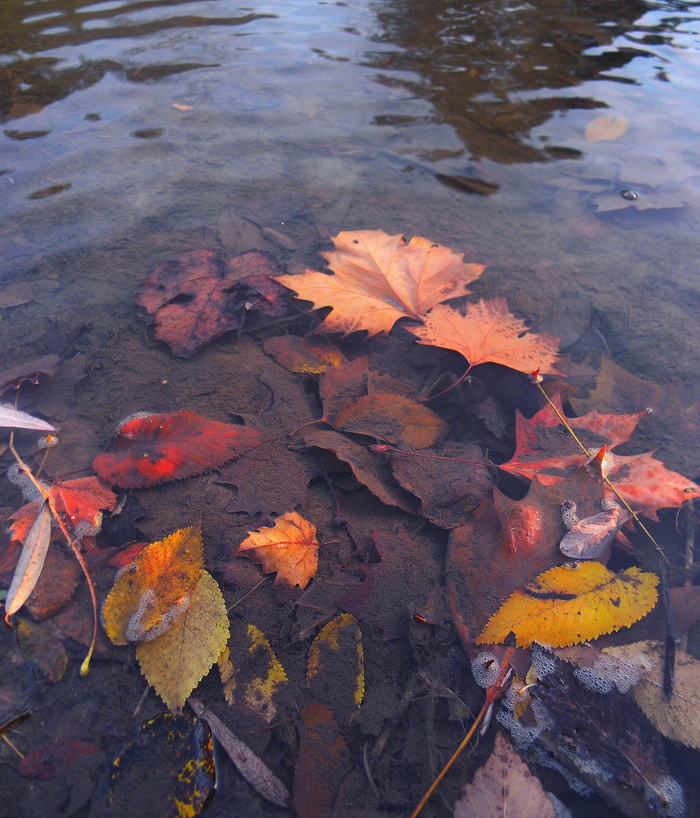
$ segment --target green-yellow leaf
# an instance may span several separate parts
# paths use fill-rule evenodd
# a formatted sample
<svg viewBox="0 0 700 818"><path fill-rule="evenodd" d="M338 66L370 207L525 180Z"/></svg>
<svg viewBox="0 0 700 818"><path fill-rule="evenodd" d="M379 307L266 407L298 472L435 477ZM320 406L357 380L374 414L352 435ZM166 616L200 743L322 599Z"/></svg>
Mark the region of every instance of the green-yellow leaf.
<svg viewBox="0 0 700 818"><path fill-rule="evenodd" d="M547 570L524 587L515 591L488 622L477 643L499 644L504 642L509 633L514 633L518 647L527 647L534 641L555 647L564 647L581 643L632 624L650 612L656 603L658 578L655 574L642 572L634 566L616 575L600 563L591 561L570 563Z"/></svg>
<svg viewBox="0 0 700 818"><path fill-rule="evenodd" d="M179 712L190 694L216 661L227 643L229 632L229 625L227 611L223 596L214 578L204 570L199 580L192 592L188 608L165 633L153 640L139 644L136 653L142 672L171 711Z"/></svg>

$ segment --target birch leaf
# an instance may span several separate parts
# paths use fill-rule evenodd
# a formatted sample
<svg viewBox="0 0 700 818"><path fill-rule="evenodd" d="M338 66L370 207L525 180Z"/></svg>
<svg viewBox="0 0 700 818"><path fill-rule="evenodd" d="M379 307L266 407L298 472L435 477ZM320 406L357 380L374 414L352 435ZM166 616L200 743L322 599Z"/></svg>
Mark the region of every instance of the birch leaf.
<svg viewBox="0 0 700 818"><path fill-rule="evenodd" d="M30 595L39 580L45 561L51 537L52 516L47 502L44 501L24 541L22 550L5 602L5 618L6 622L11 615L20 609Z"/></svg>
<svg viewBox="0 0 700 818"><path fill-rule="evenodd" d="M656 603L658 595L656 588L660 579L654 574L642 572L634 566L616 575L599 562L573 562L547 570L521 589L516 590L491 618L477 641L478 644L502 644L511 631L515 634L518 647L528 647L534 640L554 647L564 647L584 642L633 624L652 610Z"/></svg>
<svg viewBox="0 0 700 818"><path fill-rule="evenodd" d="M192 593L188 608L167 631L153 640L139 644L136 653L142 672L171 711L180 712L187 698L216 661L225 647L229 634L228 614L223 596L214 578L204 570Z"/></svg>

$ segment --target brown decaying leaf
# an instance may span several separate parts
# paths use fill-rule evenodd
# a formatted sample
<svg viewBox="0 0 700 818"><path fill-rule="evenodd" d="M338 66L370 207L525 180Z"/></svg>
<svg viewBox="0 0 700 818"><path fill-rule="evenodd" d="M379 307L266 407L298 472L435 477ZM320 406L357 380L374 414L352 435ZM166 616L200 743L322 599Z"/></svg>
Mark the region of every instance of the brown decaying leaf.
<svg viewBox="0 0 700 818"><path fill-rule="evenodd" d="M280 336L263 340L263 347L266 353L275 359L277 363L294 373L310 375L320 374L329 368L340 365L344 359L341 352L327 340L322 338L302 338L291 336Z"/></svg>
<svg viewBox="0 0 700 818"><path fill-rule="evenodd" d="M620 529L631 517L630 512L617 506L583 519L576 523L569 529L559 545L560 550L565 556L575 559L597 559L601 557L612 542Z"/></svg>
<svg viewBox="0 0 700 818"><path fill-rule="evenodd" d="M487 762L477 771L471 784L465 785L461 799L455 803L453 818L500 818L511 815L518 818L556 818L555 810L551 800L547 796L539 780L531 774L526 764L522 761L504 736L499 732L496 737L494 748Z"/></svg>
<svg viewBox="0 0 700 818"><path fill-rule="evenodd" d="M168 344L177 356L189 358L199 349L229 331L241 327L243 317L251 308L277 315L285 313L280 297L283 290L269 278L280 271L271 258L261 253L251 252L232 257L210 250L196 250L183 254L178 260L159 264L141 285L137 303L156 315L156 337Z"/></svg>
<svg viewBox="0 0 700 818"><path fill-rule="evenodd" d="M0 373L0 395L11 388L18 389L20 385L28 381L37 384L39 380L39 375L45 375L49 377L53 377L60 360L59 356L55 354L49 354L40 358L15 366Z"/></svg>
<svg viewBox="0 0 700 818"><path fill-rule="evenodd" d="M52 622L40 623L35 623L20 621L17 627L17 638L18 644L25 658L34 661L45 679L52 683L58 682L63 676L67 667L68 659L60 631Z"/></svg>
<svg viewBox="0 0 700 818"><path fill-rule="evenodd" d="M329 275L311 270L299 275L279 276L275 279L297 293L299 298L313 302L315 308L330 306L333 310L316 331L348 333L366 329L370 335L389 331L397 320L403 317L418 319L438 303L471 292L466 286L481 275L485 265L463 263L463 255L420 237L414 237L407 244L401 235L390 236L380 230L342 232L332 239L336 250L322 254L335 274Z"/></svg>
<svg viewBox="0 0 700 818"><path fill-rule="evenodd" d="M586 127L585 133L586 139L590 142L604 141L617 139L625 133L629 125L629 121L626 117L622 116L616 118L609 116L600 116L593 119Z"/></svg>
<svg viewBox="0 0 700 818"><path fill-rule="evenodd" d="M288 807L291 802L290 794L286 787L269 769L264 763L246 744L236 737L220 719L210 711L204 709L204 705L197 699L190 697L188 702L196 714L209 724L213 733L221 744L242 776L267 800L282 807Z"/></svg>
<svg viewBox="0 0 700 818"><path fill-rule="evenodd" d="M465 315L446 305L437 306L427 315L423 326L409 329L421 343L454 350L463 355L469 363L469 369L486 362L498 363L521 372L530 373L538 369L541 373L562 374L554 367L558 360L559 339L546 334L536 334L529 331L525 322L515 317L508 309L506 299L500 298L467 304Z"/></svg>
<svg viewBox="0 0 700 818"><path fill-rule="evenodd" d="M296 512L290 512L277 518L273 526L261 528L253 532L240 544L234 556L245 556L262 564L264 573L278 572L272 586L300 587L304 589L318 568L318 554L319 544L316 538L316 527Z"/></svg>
<svg viewBox="0 0 700 818"><path fill-rule="evenodd" d="M307 685L315 701L329 706L337 718L344 722L351 718L364 699L365 687L364 651L361 632L354 616L350 614L341 614L325 625L310 646L307 670Z"/></svg>

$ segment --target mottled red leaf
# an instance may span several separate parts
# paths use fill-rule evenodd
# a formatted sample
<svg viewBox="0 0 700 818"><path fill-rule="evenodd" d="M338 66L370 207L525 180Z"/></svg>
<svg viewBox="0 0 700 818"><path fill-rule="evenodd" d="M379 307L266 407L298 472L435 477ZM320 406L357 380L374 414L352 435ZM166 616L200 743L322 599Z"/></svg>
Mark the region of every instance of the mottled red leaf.
<svg viewBox="0 0 700 818"><path fill-rule="evenodd" d="M231 459L257 446L262 441L259 432L243 426L228 424L208 419L193 412L183 411L164 414L154 414L134 417L123 422L117 432L114 452L99 455L93 462L93 469L108 483L127 488L141 488L162 482L196 475L217 467Z"/></svg>
<svg viewBox="0 0 700 818"><path fill-rule="evenodd" d="M25 776L42 779L52 778L56 773L65 772L70 769L78 758L96 753L103 753L102 748L97 744L74 740L64 740L47 745L22 758L18 764L18 771Z"/></svg>
<svg viewBox="0 0 700 818"><path fill-rule="evenodd" d="M97 477L87 477L69 481L55 481L49 489L49 494L53 502L55 510L77 537L94 534L100 530L102 518L101 510L113 511L117 502L117 498L110 488Z"/></svg>

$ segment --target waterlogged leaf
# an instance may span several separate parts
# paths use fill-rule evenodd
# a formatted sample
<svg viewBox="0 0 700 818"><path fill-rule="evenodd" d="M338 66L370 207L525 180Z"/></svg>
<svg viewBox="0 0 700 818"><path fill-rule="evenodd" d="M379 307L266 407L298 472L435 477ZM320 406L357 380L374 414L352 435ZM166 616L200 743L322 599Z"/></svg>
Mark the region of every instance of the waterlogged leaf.
<svg viewBox="0 0 700 818"><path fill-rule="evenodd" d="M198 250L185 253L177 260L158 264L141 286L136 303L151 313L155 313L156 337L169 345L175 355L188 358L201 348L230 330L239 329L247 312L257 310L278 315L285 314L280 295L284 292L270 277L280 271L270 256L256 252L249 252L233 257L210 250Z"/></svg>
<svg viewBox="0 0 700 818"><path fill-rule="evenodd" d="M674 677L674 695L669 699L664 692L663 685L664 653L657 648L650 651L653 664L653 670L630 691L633 699L660 733L666 737L690 747L700 749L700 661L682 651L676 651Z"/></svg>
<svg viewBox="0 0 700 818"><path fill-rule="evenodd" d="M261 528L253 532L242 542L235 553L235 556L245 556L261 564L265 573L278 572L272 586L300 587L304 589L318 568L318 552L319 544L316 538L316 527L296 512L291 512L276 518L273 526Z"/></svg>
<svg viewBox="0 0 700 818"><path fill-rule="evenodd" d="M17 642L26 660L34 661L46 680L53 683L60 681L66 670L68 659L60 631L52 622L36 623L20 621L17 627Z"/></svg>
<svg viewBox="0 0 700 818"><path fill-rule="evenodd" d="M60 360L59 356L55 354L49 354L38 359L4 370L0 374L0 394L10 389L18 389L22 384L29 382L35 385L39 383L39 379L42 374L48 377L53 377Z"/></svg>
<svg viewBox="0 0 700 818"><path fill-rule="evenodd" d="M285 670L272 650L267 636L253 624L248 624L246 636L247 648L236 668L231 662L231 650L227 647L219 658L219 664L225 699L231 705L241 702L259 714L270 724L277 715L277 701L280 689L284 687L288 681Z"/></svg>
<svg viewBox="0 0 700 818"><path fill-rule="evenodd" d="M212 739L208 726L200 720L190 716L162 713L142 724L136 737L127 744L112 766L108 786L108 803L102 814L126 816L143 814L146 803L150 815L171 818L194 818L202 811L214 789L215 771Z"/></svg>
<svg viewBox="0 0 700 818"><path fill-rule="evenodd" d="M341 332L346 334L365 329L371 335L389 331L397 320L403 317L418 319L439 302L471 293L466 286L481 275L485 265L464 263L463 255L420 237L414 237L407 244L401 235L390 236L380 230L342 232L333 238L335 250L322 254L335 274L329 275L311 270L299 275L277 276L276 280L297 293L299 298L313 302L315 308L331 306L333 310L320 326L317 332Z"/></svg>
<svg viewBox="0 0 700 818"><path fill-rule="evenodd" d="M55 511L78 540L84 536L92 536L100 531L102 523L102 510L112 511L117 505L117 496L96 476L67 481L56 480L48 490Z"/></svg>
<svg viewBox="0 0 700 818"><path fill-rule="evenodd" d="M202 574L203 566L203 546L200 529L190 527L175 532L162 540L149 544L137 555L132 563L120 573L104 604L102 616L105 629L113 644L123 645L129 642L153 639L166 631L186 611L192 600L191 596Z"/></svg>
<svg viewBox="0 0 700 818"><path fill-rule="evenodd" d="M6 623L10 616L20 609L27 600L37 583L43 569L51 537L52 516L47 502L43 501L39 508L38 513L24 540L22 549L5 602L5 617Z"/></svg>
<svg viewBox="0 0 700 818"><path fill-rule="evenodd" d="M658 595L656 588L660 579L654 574L642 572L634 566L616 575L598 562L568 563L568 564L550 569L514 593L491 618L477 640L478 644L501 644L511 632L515 634L517 646L526 648L534 641L557 647L565 647L590 640L632 624L650 612L656 603Z"/></svg>
<svg viewBox="0 0 700 818"><path fill-rule="evenodd" d="M133 417L123 422L117 432L113 453L100 454L93 462L93 469L107 482L125 488L141 488L162 482L196 475L217 467L257 446L261 441L260 433L247 427L218 422L188 411L163 414L151 414Z"/></svg>
<svg viewBox="0 0 700 818"><path fill-rule="evenodd" d="M453 818L501 818L512 815L516 818L556 818L555 808L545 792L538 778L531 774L526 764L522 761L508 741L499 732L491 755L485 764L477 771L471 784L465 785L461 799L455 803Z"/></svg>
<svg viewBox="0 0 700 818"><path fill-rule="evenodd" d="M208 723L212 731L242 776L267 800L282 807L288 807L291 801L291 797L286 787L269 769L264 763L246 744L236 737L228 727L214 714L210 710L205 710L203 704L195 698L189 698L188 702L192 708L202 719Z"/></svg>
<svg viewBox="0 0 700 818"><path fill-rule="evenodd" d="M538 370L543 373L562 374L554 367L558 360L559 339L549 335L530 333L525 323L509 312L505 298L468 304L465 315L446 305L436 306L425 318L424 326L410 329L418 338L420 343L455 350L464 356L469 363L469 369L486 362L498 363L521 372L529 373Z"/></svg>
<svg viewBox="0 0 700 818"><path fill-rule="evenodd" d="M52 743L38 749L21 759L17 766L18 772L24 776L39 779L48 779L53 777L58 773L66 773L80 758L97 754L102 755L104 751L98 744L69 739Z"/></svg>
<svg viewBox="0 0 700 818"><path fill-rule="evenodd" d="M447 432L447 425L436 413L415 401L400 395L375 393L362 397L347 406L339 412L334 421L335 427L344 432L364 434L392 444L420 449L431 446Z"/></svg>
<svg viewBox="0 0 700 818"><path fill-rule="evenodd" d="M320 632L310 646L307 670L307 686L311 691L314 699L332 708L335 715L344 721L348 719L361 704L363 699L365 690L364 675L364 652L361 633L355 617L349 614L341 614L329 622Z"/></svg>
<svg viewBox="0 0 700 818"><path fill-rule="evenodd" d="M573 525L561 541L559 546L561 551L564 555L574 559L598 559L614 539L620 529L631 517L630 511L618 507L613 508L583 519Z"/></svg>
<svg viewBox="0 0 700 818"><path fill-rule="evenodd" d="M599 116L588 123L585 132L586 139L590 142L604 141L617 139L625 133L629 124L629 120L625 117Z"/></svg>
<svg viewBox="0 0 700 818"><path fill-rule="evenodd" d="M225 602L216 580L204 570L191 594L188 607L169 629L153 640L140 643L137 648L136 655L142 671L148 682L173 712L179 712L190 694L216 661L226 645L229 635L229 622Z"/></svg>
<svg viewBox="0 0 700 818"><path fill-rule="evenodd" d="M7 405L0 405L0 428L16 428L51 432L56 431L55 427L47 422Z"/></svg>
<svg viewBox="0 0 700 818"><path fill-rule="evenodd" d="M332 344L328 340L321 338L302 338L291 336L280 336L263 340L263 348L266 353L274 358L277 363L294 373L313 375L321 374L329 368L340 365L344 359L342 353Z"/></svg>

